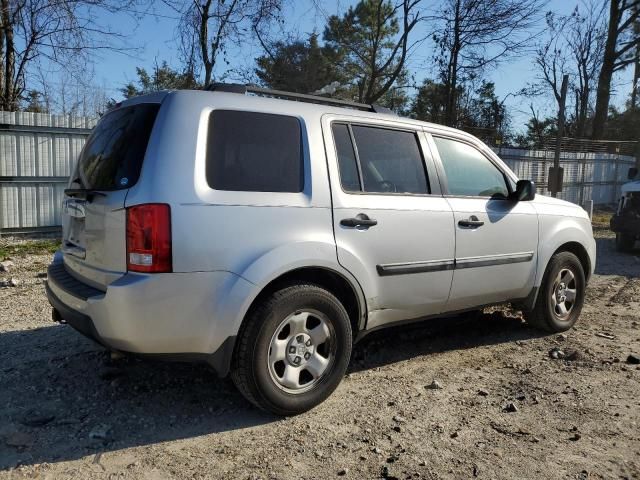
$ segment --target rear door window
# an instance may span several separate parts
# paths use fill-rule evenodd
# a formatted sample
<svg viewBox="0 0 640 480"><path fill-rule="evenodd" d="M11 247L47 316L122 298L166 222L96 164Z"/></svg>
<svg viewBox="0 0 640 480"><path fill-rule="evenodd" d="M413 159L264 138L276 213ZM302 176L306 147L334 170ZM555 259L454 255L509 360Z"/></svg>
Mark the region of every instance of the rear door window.
<svg viewBox="0 0 640 480"><path fill-rule="evenodd" d="M206 177L210 187L217 190L268 192L301 192L303 188L303 161L300 123L298 119L290 116L239 111L215 110L210 115L207 144Z"/></svg>
<svg viewBox="0 0 640 480"><path fill-rule="evenodd" d="M339 169L342 188L347 192L360 191L361 187L356 156L352 144L348 125L344 124L334 124L332 127L339 163Z"/></svg>
<svg viewBox="0 0 640 480"><path fill-rule="evenodd" d="M415 194L430 194L424 161L415 132L395 130L385 128L356 125L334 124L333 131L338 159L342 188L348 192ZM351 133L355 143L355 149L351 140Z"/></svg>
<svg viewBox="0 0 640 480"><path fill-rule="evenodd" d="M105 190L125 189L134 185L138 180L151 133L160 105L156 104L140 104L132 106L121 108L108 113L100 120L89 137L79 157L77 173L83 186L88 189Z"/></svg>

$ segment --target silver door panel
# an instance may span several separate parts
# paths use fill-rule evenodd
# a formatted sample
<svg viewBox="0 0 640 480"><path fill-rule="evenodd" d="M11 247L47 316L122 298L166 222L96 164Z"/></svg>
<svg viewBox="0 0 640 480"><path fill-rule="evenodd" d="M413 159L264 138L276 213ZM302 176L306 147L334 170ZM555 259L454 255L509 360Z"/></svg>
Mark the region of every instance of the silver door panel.
<svg viewBox="0 0 640 480"><path fill-rule="evenodd" d="M453 273L451 267L454 257L454 239L453 214L447 201L440 195L381 194L371 193L348 193L343 191L340 181L338 163L331 128L332 121L350 122L355 120L348 116L325 115L322 122L333 203L334 231L339 263L358 280L366 296L369 316L366 328L372 328L386 323L440 313L444 308L449 295ZM419 129L415 129L426 165L427 173L433 191L440 192L439 184L424 135ZM362 214L377 221L377 225L366 228L350 227L341 225L342 220L355 217ZM369 126L377 126L412 131L411 127L388 120L365 122ZM362 117L355 122L362 124Z"/></svg>
<svg viewBox="0 0 640 480"><path fill-rule="evenodd" d="M537 214L530 202L514 202L476 198L451 197L447 199L453 210L456 232L456 264L450 298L446 309L451 311L526 297L534 286L538 246L538 221ZM485 224L476 228L463 228L458 223L473 216Z"/></svg>

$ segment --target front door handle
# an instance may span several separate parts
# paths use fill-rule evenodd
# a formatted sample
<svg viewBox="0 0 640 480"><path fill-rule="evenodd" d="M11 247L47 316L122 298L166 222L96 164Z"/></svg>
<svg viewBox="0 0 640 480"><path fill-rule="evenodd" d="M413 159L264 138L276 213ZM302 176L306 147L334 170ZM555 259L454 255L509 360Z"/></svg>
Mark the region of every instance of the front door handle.
<svg viewBox="0 0 640 480"><path fill-rule="evenodd" d="M377 220L372 219L365 214L362 213L353 218L346 218L341 220L340 223L342 226L355 228L362 227L368 228L377 225Z"/></svg>
<svg viewBox="0 0 640 480"><path fill-rule="evenodd" d="M478 219L478 217L474 215L473 215L466 219L460 220L458 223L459 226L463 228L476 228L480 227L484 225L484 222Z"/></svg>

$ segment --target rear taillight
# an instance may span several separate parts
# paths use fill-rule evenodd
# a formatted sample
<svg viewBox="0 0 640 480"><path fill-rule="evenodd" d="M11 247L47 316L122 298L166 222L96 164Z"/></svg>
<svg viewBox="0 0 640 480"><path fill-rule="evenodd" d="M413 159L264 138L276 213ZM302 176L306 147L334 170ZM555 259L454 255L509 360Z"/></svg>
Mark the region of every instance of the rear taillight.
<svg viewBox="0 0 640 480"><path fill-rule="evenodd" d="M172 265L171 231L170 208L167 204L145 204L127 208L127 267L129 271L151 273L172 272Z"/></svg>

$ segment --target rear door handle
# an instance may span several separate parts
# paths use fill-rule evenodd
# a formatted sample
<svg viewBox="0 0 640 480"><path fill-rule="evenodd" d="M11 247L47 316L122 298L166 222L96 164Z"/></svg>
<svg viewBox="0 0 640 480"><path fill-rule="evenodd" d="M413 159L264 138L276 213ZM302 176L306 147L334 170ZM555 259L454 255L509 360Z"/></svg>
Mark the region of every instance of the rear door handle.
<svg viewBox="0 0 640 480"><path fill-rule="evenodd" d="M364 227L368 228L377 225L377 220L369 218L366 214L362 213L353 218L345 218L340 221L340 225L347 227L357 228L358 227Z"/></svg>
<svg viewBox="0 0 640 480"><path fill-rule="evenodd" d="M458 223L459 226L463 228L476 228L480 227L484 225L484 222L478 219L478 217L474 215L473 215L467 219L460 220Z"/></svg>

